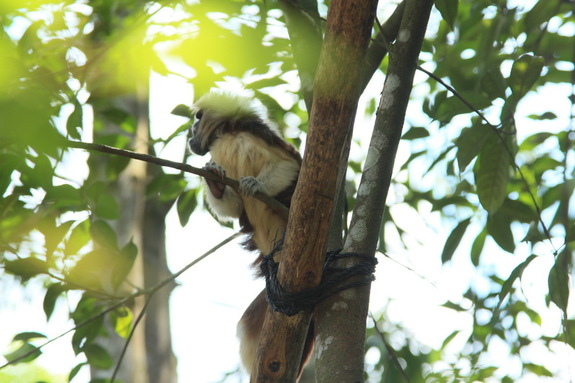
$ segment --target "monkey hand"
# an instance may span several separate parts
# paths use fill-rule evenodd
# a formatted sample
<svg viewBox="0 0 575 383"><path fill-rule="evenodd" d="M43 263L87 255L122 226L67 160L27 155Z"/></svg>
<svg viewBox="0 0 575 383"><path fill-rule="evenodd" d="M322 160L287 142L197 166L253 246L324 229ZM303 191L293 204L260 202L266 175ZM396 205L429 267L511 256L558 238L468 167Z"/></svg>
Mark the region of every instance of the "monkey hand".
<svg viewBox="0 0 575 383"><path fill-rule="evenodd" d="M242 177L239 181L239 186L240 192L245 195L252 196L256 194L257 192L261 192L265 193L266 192L263 184L259 180L254 177L248 176Z"/></svg>
<svg viewBox="0 0 575 383"><path fill-rule="evenodd" d="M225 184L215 181L206 178L206 182L211 192L215 198L220 199L222 198L225 190ZM213 173L222 179L226 176L226 172L221 166L216 163L212 161L207 163L203 168Z"/></svg>

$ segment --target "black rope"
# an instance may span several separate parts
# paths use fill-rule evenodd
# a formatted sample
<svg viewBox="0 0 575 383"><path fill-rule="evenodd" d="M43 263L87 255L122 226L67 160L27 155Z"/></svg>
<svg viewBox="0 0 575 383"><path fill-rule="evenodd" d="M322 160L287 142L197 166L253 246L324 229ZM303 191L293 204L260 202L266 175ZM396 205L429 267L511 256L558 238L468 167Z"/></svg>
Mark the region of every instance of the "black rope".
<svg viewBox="0 0 575 383"><path fill-rule="evenodd" d="M295 315L301 311L313 309L316 305L332 295L347 289L367 285L375 279L374 273L377 260L373 255L352 252L340 253L341 249L327 252L321 283L316 287L297 292L289 292L284 290L277 279L279 263L274 260L274 256L280 251L284 240L280 240L270 254L262 258L261 270L266 282L266 298L273 310L289 316ZM360 263L349 267L338 267L334 265L337 260L354 257L361 259Z"/></svg>

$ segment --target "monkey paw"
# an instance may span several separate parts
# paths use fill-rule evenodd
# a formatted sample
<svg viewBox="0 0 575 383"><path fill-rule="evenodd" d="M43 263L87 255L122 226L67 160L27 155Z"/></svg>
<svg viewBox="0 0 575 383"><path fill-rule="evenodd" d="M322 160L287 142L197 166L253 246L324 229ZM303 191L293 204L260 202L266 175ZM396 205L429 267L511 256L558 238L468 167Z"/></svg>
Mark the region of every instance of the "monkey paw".
<svg viewBox="0 0 575 383"><path fill-rule="evenodd" d="M213 173L222 179L226 176L226 172L225 169L213 161L212 161L205 164L204 169L209 171Z"/></svg>
<svg viewBox="0 0 575 383"><path fill-rule="evenodd" d="M265 192L263 187L261 183L255 177L248 176L242 177L239 181L239 188L242 193L246 195L254 195L258 192Z"/></svg>

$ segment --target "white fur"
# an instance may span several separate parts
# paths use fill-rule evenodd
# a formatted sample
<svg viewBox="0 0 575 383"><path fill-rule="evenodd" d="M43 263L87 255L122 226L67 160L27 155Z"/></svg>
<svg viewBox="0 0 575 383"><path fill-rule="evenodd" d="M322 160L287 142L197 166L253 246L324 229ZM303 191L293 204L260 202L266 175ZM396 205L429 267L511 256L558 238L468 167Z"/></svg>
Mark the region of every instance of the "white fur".
<svg viewBox="0 0 575 383"><path fill-rule="evenodd" d="M224 169L228 177L235 179L241 179L245 177L253 177L258 181L259 189L272 197L289 186L296 177L299 169L299 163L291 156L282 149L270 145L261 139L248 133L241 132L234 134L225 134L215 141L210 151L212 155L212 160ZM265 254L271 251L276 240L281 236L286 224L285 219L276 214L264 203L249 196L233 194L226 186L223 199L215 199L207 187L207 199L213 211L220 217L239 217L242 205L254 230L254 240L260 251Z"/></svg>
<svg viewBox="0 0 575 383"><path fill-rule="evenodd" d="M225 187L222 198L220 199L215 198L209 190L208 184L204 181L204 187L206 200L211 210L220 222L226 223L231 221L235 218L239 218L243 209L243 203L242 199L237 192L228 186Z"/></svg>
<svg viewBox="0 0 575 383"><path fill-rule="evenodd" d="M212 118L223 120L229 120L244 117L257 117L264 118L263 112L256 104L253 98L249 96L218 90L213 90L198 99L194 105L194 109L203 111L210 114Z"/></svg>

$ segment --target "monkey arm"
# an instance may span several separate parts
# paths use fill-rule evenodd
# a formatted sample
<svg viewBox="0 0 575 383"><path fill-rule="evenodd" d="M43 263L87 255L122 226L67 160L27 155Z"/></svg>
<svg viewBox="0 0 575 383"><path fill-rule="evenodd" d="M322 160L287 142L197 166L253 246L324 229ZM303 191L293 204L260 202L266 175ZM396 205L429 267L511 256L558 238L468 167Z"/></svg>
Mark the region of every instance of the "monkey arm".
<svg viewBox="0 0 575 383"><path fill-rule="evenodd" d="M242 214L243 208L243 201L237 192L230 187L214 180L204 179L206 195L206 200L210 208L220 221L227 222L231 220L231 218L238 218ZM206 164L204 168L223 178L226 174L226 171L219 165L212 161Z"/></svg>
<svg viewBox="0 0 575 383"><path fill-rule="evenodd" d="M240 180L240 190L247 195L252 195L258 192L262 192L272 197L289 187L296 178L297 178L299 170L299 164L294 160L282 160L280 161L271 161L265 164L259 173L256 177L242 177Z"/></svg>

